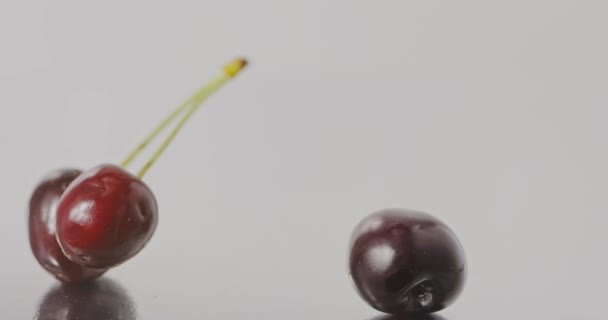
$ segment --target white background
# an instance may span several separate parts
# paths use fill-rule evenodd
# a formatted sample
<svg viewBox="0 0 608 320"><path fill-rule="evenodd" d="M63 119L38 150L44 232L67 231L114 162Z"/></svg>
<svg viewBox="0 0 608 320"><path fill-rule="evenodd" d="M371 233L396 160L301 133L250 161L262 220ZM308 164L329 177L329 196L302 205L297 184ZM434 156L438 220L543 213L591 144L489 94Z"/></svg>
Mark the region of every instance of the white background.
<svg viewBox="0 0 608 320"><path fill-rule="evenodd" d="M235 56L246 56L252 66L208 102L144 179L156 193L160 208L160 225L150 245L137 257L107 275L128 289L142 319L245 319L367 319L378 313L367 307L351 289L345 264L347 242L353 226L368 213L385 207L408 207L432 213L448 223L461 239L469 259L469 280L462 298L441 314L447 319L604 319L608 261L606 254L608 94L607 2L600 1L525 0L495 1L129 1L3 0L0 4L0 120L2 219L0 237L0 312L8 319L31 319L42 296L55 281L44 273L30 254L25 221L28 198L37 181L53 168L74 166L85 169L103 162L119 162L156 123ZM149 153L131 169L137 170Z"/></svg>

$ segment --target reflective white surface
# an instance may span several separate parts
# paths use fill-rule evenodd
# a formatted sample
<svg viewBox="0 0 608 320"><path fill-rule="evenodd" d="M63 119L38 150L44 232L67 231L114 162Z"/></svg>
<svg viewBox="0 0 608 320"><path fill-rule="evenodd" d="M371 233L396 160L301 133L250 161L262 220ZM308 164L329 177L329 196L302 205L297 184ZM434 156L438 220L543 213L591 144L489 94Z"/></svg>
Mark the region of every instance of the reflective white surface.
<svg viewBox="0 0 608 320"><path fill-rule="evenodd" d="M447 320L490 319L604 319L608 261L605 255L607 215L608 56L606 2L552 0L466 1L146 1L7 0L0 2L0 140L2 159L0 170L3 213L0 236L0 313L3 319L30 319L56 282L37 265L27 243L25 212L29 194L39 179L56 167L75 166L86 169L104 162L119 162L160 119L235 56L243 55L251 60L251 67L217 95L195 117L146 177L160 205L160 225L151 243L137 257L106 275L127 291L140 319L370 319L379 315L361 302L349 283L345 262L350 231L364 215L385 207L407 207L431 213L442 219L459 235L469 259L469 279L462 298L441 314ZM131 168L138 170L149 153Z"/></svg>

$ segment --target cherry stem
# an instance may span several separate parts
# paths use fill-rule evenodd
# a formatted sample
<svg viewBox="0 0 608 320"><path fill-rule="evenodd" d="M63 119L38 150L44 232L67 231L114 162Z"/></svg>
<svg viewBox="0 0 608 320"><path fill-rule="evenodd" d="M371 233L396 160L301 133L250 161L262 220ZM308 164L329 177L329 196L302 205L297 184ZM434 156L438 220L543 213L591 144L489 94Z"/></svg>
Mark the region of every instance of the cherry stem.
<svg viewBox="0 0 608 320"><path fill-rule="evenodd" d="M180 114L189 106L192 104L193 99L203 88L201 89L175 110L160 124L153 131L136 149L132 151L126 159L122 161L121 166L123 168L129 165L146 147L155 137L159 134Z"/></svg>
<svg viewBox="0 0 608 320"><path fill-rule="evenodd" d="M123 168L127 165L169 124L180 114L186 110L190 106L189 110L182 118L173 130L152 157L136 175L141 179L164 152L180 131L192 116L200 107L204 101L223 86L227 82L241 71L247 64L246 60L242 59L237 59L225 66L224 73L207 84L180 106L155 129L126 159L122 164Z"/></svg>

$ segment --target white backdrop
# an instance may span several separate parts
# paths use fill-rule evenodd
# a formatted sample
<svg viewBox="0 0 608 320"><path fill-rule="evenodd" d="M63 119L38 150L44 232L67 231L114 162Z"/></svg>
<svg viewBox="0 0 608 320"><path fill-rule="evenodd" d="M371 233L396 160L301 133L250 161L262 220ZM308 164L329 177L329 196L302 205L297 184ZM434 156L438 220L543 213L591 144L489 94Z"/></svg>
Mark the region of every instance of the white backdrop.
<svg viewBox="0 0 608 320"><path fill-rule="evenodd" d="M408 207L432 213L447 222L462 240L470 265L469 282L461 299L442 314L448 319L514 318L602 319L608 264L606 253L607 170L608 68L606 2L549 0L477 1L127 1L5 0L0 3L0 139L2 155L0 189L4 214L0 239L0 308L8 318L30 318L40 298L54 281L39 269L29 251L25 221L26 204L34 184L49 170L67 166L88 168L102 162L119 162L159 120L235 56L249 57L251 66L205 105L146 177L160 204L160 225L151 243L139 256L107 275L127 287L145 319L183 315L218 316L249 315L260 320L298 308L297 315L324 318L362 319L375 314L351 290L345 264L346 248L351 229L366 213L387 207Z"/></svg>

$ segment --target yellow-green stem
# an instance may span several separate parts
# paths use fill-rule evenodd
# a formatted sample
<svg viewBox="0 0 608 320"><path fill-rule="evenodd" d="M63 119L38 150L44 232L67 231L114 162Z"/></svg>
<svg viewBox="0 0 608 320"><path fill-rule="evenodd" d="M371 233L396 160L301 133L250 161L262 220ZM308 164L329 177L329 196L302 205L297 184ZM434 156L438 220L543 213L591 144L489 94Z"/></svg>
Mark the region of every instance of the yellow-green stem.
<svg viewBox="0 0 608 320"><path fill-rule="evenodd" d="M121 164L121 167L125 168L127 166L146 148L146 146L172 122L173 122L176 117L187 109L187 107L191 106L195 98L202 92L208 89L209 85L206 85L199 90L186 101L176 109L156 127L152 133L134 150L129 155Z"/></svg>
<svg viewBox="0 0 608 320"><path fill-rule="evenodd" d="M193 115L200 107L205 100L223 86L227 82L237 74L246 66L247 62L242 59L237 59L225 66L224 70L224 74L218 77L212 81L202 89L195 95L189 99L185 107L181 107L164 122L161 125L162 128L154 131L151 138L148 139L134 152L136 156L155 135L159 132L179 114L185 110L187 106L191 106L187 113L182 118L173 130L152 157L136 175L141 179L164 152L183 127ZM132 160L135 156L131 156L127 158ZM129 161L124 161L128 163Z"/></svg>

